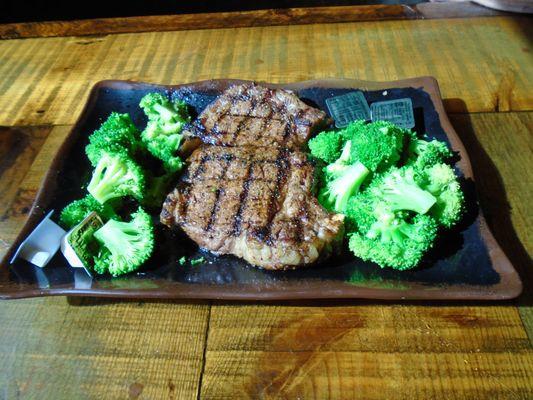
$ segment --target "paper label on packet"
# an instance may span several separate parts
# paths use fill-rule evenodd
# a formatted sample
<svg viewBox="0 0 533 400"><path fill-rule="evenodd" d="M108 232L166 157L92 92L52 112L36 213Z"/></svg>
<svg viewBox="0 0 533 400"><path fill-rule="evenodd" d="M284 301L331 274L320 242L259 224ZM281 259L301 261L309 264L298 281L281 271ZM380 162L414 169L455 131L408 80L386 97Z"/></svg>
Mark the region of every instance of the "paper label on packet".
<svg viewBox="0 0 533 400"><path fill-rule="evenodd" d="M370 108L371 118L373 122L378 121L388 121L402 128L409 129L413 128L415 124L412 102L411 98L403 98L401 99L376 102L372 103Z"/></svg>
<svg viewBox="0 0 533 400"><path fill-rule="evenodd" d="M362 91L354 91L342 95L333 97L326 99L326 104L331 116L332 116L335 121L335 126L338 128L344 128L350 123L356 120L363 120L367 121L370 120L370 109Z"/></svg>

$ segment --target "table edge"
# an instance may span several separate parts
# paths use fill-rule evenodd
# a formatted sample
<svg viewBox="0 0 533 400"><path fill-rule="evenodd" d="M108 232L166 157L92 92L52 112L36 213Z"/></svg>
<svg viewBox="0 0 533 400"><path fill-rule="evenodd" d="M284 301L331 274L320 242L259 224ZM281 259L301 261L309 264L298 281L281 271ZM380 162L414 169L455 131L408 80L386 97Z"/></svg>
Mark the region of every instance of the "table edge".
<svg viewBox="0 0 533 400"><path fill-rule="evenodd" d="M357 22L389 20L403 20L482 17L508 15L507 13L486 8L466 0L460 3L422 3L416 6L402 5L368 5L274 9L268 9L249 11L164 15L88 19L84 20L31 22L0 24L0 39L11 39L45 37L80 36L141 32L172 31L206 29L312 24Z"/></svg>

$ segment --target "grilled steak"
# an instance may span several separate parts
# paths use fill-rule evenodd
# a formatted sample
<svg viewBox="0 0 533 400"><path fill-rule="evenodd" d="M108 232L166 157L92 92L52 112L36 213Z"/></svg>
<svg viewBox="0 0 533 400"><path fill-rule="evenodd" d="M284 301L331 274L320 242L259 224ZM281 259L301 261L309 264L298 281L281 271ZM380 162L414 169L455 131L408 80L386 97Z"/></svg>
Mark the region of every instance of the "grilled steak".
<svg viewBox="0 0 533 400"><path fill-rule="evenodd" d="M342 216L326 212L311 193L314 169L303 153L281 148L202 146L194 151L188 161L190 166L178 186L166 199L161 216L162 222L169 226L177 224L200 246L216 253L236 255L243 258L252 264L271 269L285 268L315 262L322 251L327 249L338 235L342 226Z"/></svg>
<svg viewBox="0 0 533 400"><path fill-rule="evenodd" d="M161 214L161 221L169 227L176 225L182 228L188 236L202 247L218 254L233 254L255 265L270 269L292 268L315 262L321 255L326 255L341 235L344 216L328 213L318 202L312 193L314 167L298 148L306 142L313 130L326 121L325 113L305 105L291 92L263 88L255 85L239 85L232 87L222 94L201 113L188 134L199 138L205 143L192 152L187 161L188 167L175 190L167 196ZM197 145L189 141L191 150Z"/></svg>
<svg viewBox="0 0 533 400"><path fill-rule="evenodd" d="M266 88L252 84L233 85L206 108L186 131L186 136L195 136L200 138L204 143L227 146L240 146L247 145L298 148L308 140L311 133L322 126L327 121L326 114L322 111L311 107L307 105L291 92L284 90Z"/></svg>

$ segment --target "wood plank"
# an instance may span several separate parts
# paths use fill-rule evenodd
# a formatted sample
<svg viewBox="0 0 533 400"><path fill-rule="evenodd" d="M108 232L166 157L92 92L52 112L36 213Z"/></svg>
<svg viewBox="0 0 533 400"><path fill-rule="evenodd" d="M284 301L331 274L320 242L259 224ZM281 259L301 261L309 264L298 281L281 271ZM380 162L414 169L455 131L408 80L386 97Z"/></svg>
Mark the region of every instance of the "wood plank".
<svg viewBox="0 0 533 400"><path fill-rule="evenodd" d="M113 301L102 299L79 299L75 306L69 305L66 299L62 297L6 301L0 308L0 389L0 398L13 398L83 399L88 398L196 399L202 360L208 309L206 303L178 303L167 301Z"/></svg>
<svg viewBox="0 0 533 400"><path fill-rule="evenodd" d="M526 399L533 395L532 380L533 351L515 308L509 306L485 307L367 304L356 305L262 306L217 305L212 308L201 396L206 399L255 398L297 398L314 399L337 398L370 399L425 399L429 398L480 399Z"/></svg>
<svg viewBox="0 0 533 400"><path fill-rule="evenodd" d="M479 194L481 207L494 235L513 264L520 269L524 279L533 282L533 275L531 267L531 254L533 254L533 239L532 235L533 215L529 210L533 185L533 174L531 167L533 160L533 112L522 113L494 113L450 115L452 123L464 144L470 156L476 181L476 187Z"/></svg>
<svg viewBox="0 0 533 400"><path fill-rule="evenodd" d="M507 113L497 114L450 115L452 122L470 154L480 198L480 203L493 233L507 255L522 277L525 289L519 300L519 311L524 325L533 346L533 293L530 289L533 282L533 265L531 258L533 251L533 238L531 233L533 228L533 215L529 208L532 200L533 174L531 167L533 160L533 113Z"/></svg>
<svg viewBox="0 0 533 400"><path fill-rule="evenodd" d="M533 110L533 82L530 78L533 68L528 36L531 32L531 20L526 17L492 17L468 19L395 21L267 27L112 35L88 38L48 38L0 41L0 76L4 77L0 87L0 124L15 125L72 124L81 111L92 84L101 79L127 79L172 84L216 78L237 78L276 82L290 82L316 78L341 77L378 81L392 80L424 75L434 75L438 80L449 112Z"/></svg>
<svg viewBox="0 0 533 400"><path fill-rule="evenodd" d="M7 129L2 137L5 141L6 152L17 152L17 143L25 143L24 149L16 159L0 176L0 198L4 200L0 202L0 259L5 254L26 220L43 178L58 148L66 136L70 132L71 126L57 126L55 127L20 127Z"/></svg>
<svg viewBox="0 0 533 400"><path fill-rule="evenodd" d="M325 23L419 18L420 14L410 6L404 5L361 5L355 6L320 7L254 10L250 11L187 14L108 18L91 19L87 20L37 22L25 23L15 23L0 25L0 39L39 37L97 35L113 33L148 32L172 31L177 30L233 28L241 27Z"/></svg>
<svg viewBox="0 0 533 400"><path fill-rule="evenodd" d="M52 128L46 126L42 127L18 127L14 128L6 127L0 127L0 215L4 214L15 196L23 179Z"/></svg>

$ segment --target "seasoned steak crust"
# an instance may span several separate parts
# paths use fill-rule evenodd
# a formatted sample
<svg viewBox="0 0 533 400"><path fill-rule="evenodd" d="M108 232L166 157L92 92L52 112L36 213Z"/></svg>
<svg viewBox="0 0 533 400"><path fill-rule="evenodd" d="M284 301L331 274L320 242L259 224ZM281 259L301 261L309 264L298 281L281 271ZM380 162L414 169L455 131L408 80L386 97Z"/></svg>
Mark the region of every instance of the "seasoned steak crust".
<svg viewBox="0 0 533 400"><path fill-rule="evenodd" d="M303 102L293 93L287 90L271 89L252 84L233 85L207 107L185 131L186 137L198 137L205 143L224 146L241 146L245 145L295 148L299 148L306 143L312 133L327 122L326 114L322 111L307 105Z"/></svg>
<svg viewBox="0 0 533 400"><path fill-rule="evenodd" d="M177 225L193 240L202 247L218 254L233 254L246 260L251 264L269 269L293 268L315 262L319 257L327 255L330 249L342 235L343 215L327 213L312 194L314 167L298 149L306 143L313 131L327 122L326 114L303 103L294 93L279 89L269 89L253 84L243 84L230 87L208 106L185 131L186 139L182 154L191 154L187 161L188 167L175 190L167 196L161 214L161 221L170 227Z"/></svg>
<svg viewBox="0 0 533 400"><path fill-rule="evenodd" d="M326 212L312 195L314 167L308 162L305 154L298 151L290 151L282 147L254 147L250 146L230 147L202 145L194 151L188 160L189 166L178 186L166 199L161 215L161 221L168 226L179 225L188 236L202 247L219 254L233 254L255 265L270 269L292 268L316 261L321 253L327 252L341 232L343 223L343 216Z"/></svg>

